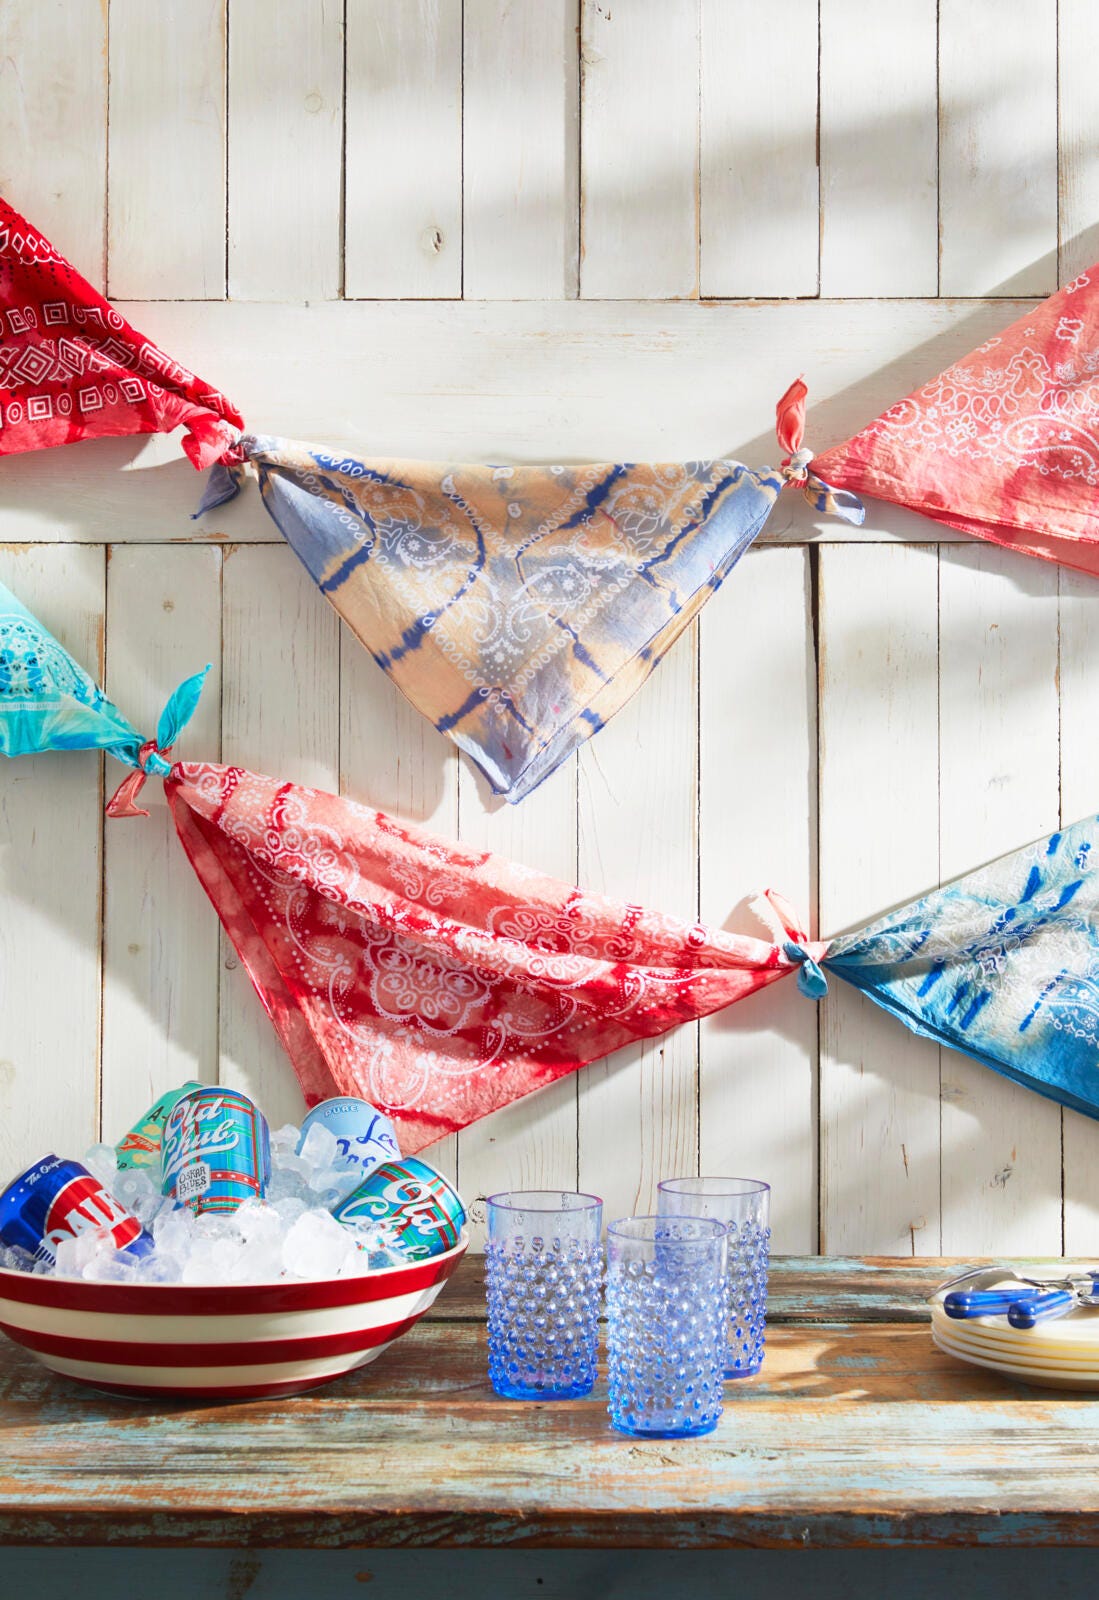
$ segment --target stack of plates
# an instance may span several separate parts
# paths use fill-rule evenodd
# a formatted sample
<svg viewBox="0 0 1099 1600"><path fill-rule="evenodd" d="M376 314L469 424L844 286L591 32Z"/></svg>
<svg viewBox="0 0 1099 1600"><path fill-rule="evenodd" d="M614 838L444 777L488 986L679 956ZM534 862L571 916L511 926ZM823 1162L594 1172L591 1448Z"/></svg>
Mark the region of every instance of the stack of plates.
<svg viewBox="0 0 1099 1600"><path fill-rule="evenodd" d="M1009 1378L1042 1387L1099 1391L1099 1306L1078 1308L1059 1319L1039 1324L1031 1329L1014 1329L1003 1315L958 1320L948 1317L942 1307L943 1290L932 1299L932 1336L939 1349L961 1360L1002 1373ZM1032 1270L1036 1278L1055 1276L1048 1262ZM1084 1269L1066 1264L1064 1276ZM981 1288L994 1288L1000 1285L986 1281ZM1005 1274L1004 1284L1012 1283L1011 1274ZM1028 1275L1025 1266L1019 1275Z"/></svg>

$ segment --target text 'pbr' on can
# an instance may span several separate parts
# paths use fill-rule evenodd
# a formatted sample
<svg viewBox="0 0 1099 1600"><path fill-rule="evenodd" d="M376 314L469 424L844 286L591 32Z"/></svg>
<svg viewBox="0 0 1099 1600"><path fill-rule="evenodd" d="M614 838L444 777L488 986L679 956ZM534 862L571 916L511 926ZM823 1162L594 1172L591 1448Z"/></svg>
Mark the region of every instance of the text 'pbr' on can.
<svg viewBox="0 0 1099 1600"><path fill-rule="evenodd" d="M334 1209L333 1216L349 1227L373 1223L378 1225L385 1245L414 1259L424 1259L443 1253L457 1245L466 1217L465 1208L456 1191L443 1176L426 1163L412 1156L384 1163L372 1168L358 1187Z"/></svg>
<svg viewBox="0 0 1099 1600"><path fill-rule="evenodd" d="M153 1240L140 1222L79 1162L49 1154L24 1171L0 1195L0 1244L27 1251L41 1261L56 1262L56 1249L62 1240L108 1230L117 1249L134 1256L145 1256L153 1250Z"/></svg>
<svg viewBox="0 0 1099 1600"><path fill-rule="evenodd" d="M178 1206L186 1205L195 1213L235 1211L248 1198L265 1198L270 1178L271 1162L269 1128L261 1111L247 1096L232 1090L208 1087L184 1095L174 1106L166 1122L162 1144L163 1193L172 1197Z"/></svg>

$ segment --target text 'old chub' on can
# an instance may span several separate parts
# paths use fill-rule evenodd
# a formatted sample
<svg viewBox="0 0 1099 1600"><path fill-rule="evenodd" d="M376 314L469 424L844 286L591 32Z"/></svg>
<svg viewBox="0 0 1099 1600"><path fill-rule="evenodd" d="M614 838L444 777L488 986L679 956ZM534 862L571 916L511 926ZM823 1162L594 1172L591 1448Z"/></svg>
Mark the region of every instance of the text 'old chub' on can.
<svg viewBox="0 0 1099 1600"><path fill-rule="evenodd" d="M416 1157L405 1157L400 1160L386 1162L372 1168L358 1187L333 1210L335 1218L351 1228L370 1223L379 1224L387 1245L413 1259L424 1259L443 1253L456 1245L467 1215L459 1195L440 1173Z"/></svg>
<svg viewBox="0 0 1099 1600"><path fill-rule="evenodd" d="M140 1222L79 1162L49 1154L24 1171L0 1195L0 1242L12 1249L23 1249L39 1260L54 1263L57 1245L64 1239L77 1237L83 1234L109 1231L117 1249L133 1256L144 1256L153 1250L153 1240Z"/></svg>
<svg viewBox="0 0 1099 1600"><path fill-rule="evenodd" d="M263 1114L247 1096L232 1090L208 1087L184 1095L173 1107L165 1126L162 1144L163 1192L173 1198L178 1206L187 1205L194 1213L235 1211L247 1198L265 1198L270 1178L271 1162L269 1128Z"/></svg>

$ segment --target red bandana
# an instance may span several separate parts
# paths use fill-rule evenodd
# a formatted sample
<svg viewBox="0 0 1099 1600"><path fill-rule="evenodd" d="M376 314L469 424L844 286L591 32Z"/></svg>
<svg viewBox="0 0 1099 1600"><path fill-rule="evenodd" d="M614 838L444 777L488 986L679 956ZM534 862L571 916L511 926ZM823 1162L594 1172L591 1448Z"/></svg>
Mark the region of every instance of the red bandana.
<svg viewBox="0 0 1099 1600"><path fill-rule="evenodd" d="M882 415L847 442L813 460L811 469L834 485L902 504L975 536L1099 575L1099 528L1095 508L1099 477L1099 269L1097 265Z"/></svg>
<svg viewBox="0 0 1099 1600"><path fill-rule="evenodd" d="M332 1095L360 1095L398 1122L404 1152L412 1152L636 1039L650 1037L733 1003L824 950L791 926L782 929L800 948L738 936L607 900L487 853L472 852L344 798L220 765L180 763L164 780L179 836L276 1028L310 1104ZM792 920L782 901L771 899L784 926Z"/></svg>
<svg viewBox="0 0 1099 1600"><path fill-rule="evenodd" d="M183 448L197 469L215 462L234 440L243 420L233 405L130 326L74 268L9 205L0 198L0 455L20 453L88 438L162 432L185 426Z"/></svg>

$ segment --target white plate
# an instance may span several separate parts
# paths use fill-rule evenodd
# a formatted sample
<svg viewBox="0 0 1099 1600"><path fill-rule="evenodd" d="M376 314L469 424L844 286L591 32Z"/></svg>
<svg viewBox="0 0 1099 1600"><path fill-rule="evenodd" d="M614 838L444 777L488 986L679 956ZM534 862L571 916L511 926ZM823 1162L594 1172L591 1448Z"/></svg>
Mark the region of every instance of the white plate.
<svg viewBox="0 0 1099 1600"><path fill-rule="evenodd" d="M1029 1348L1019 1349L996 1344L979 1336L960 1331L957 1323L943 1323L941 1319L933 1323L933 1331L940 1344L993 1361L1003 1361L1022 1367L1071 1372L1099 1372L1099 1360L1094 1352L1085 1356L1051 1357Z"/></svg>
<svg viewBox="0 0 1099 1600"><path fill-rule="evenodd" d="M1064 1369L1033 1365L1024 1366L998 1357L976 1353L970 1349L959 1347L939 1336L937 1325L932 1328L933 1340L939 1349L958 1360L984 1368L1028 1385L1054 1389L1099 1392L1099 1364L1091 1371Z"/></svg>
<svg viewBox="0 0 1099 1600"><path fill-rule="evenodd" d="M932 1309L932 1327L946 1340L999 1358L1052 1366L1082 1366L1099 1370L1099 1343L1088 1341L1068 1342L1046 1339L1041 1325L1033 1330L1014 1330L1002 1319L949 1319L937 1308ZM1000 1326L991 1326L995 1320Z"/></svg>

